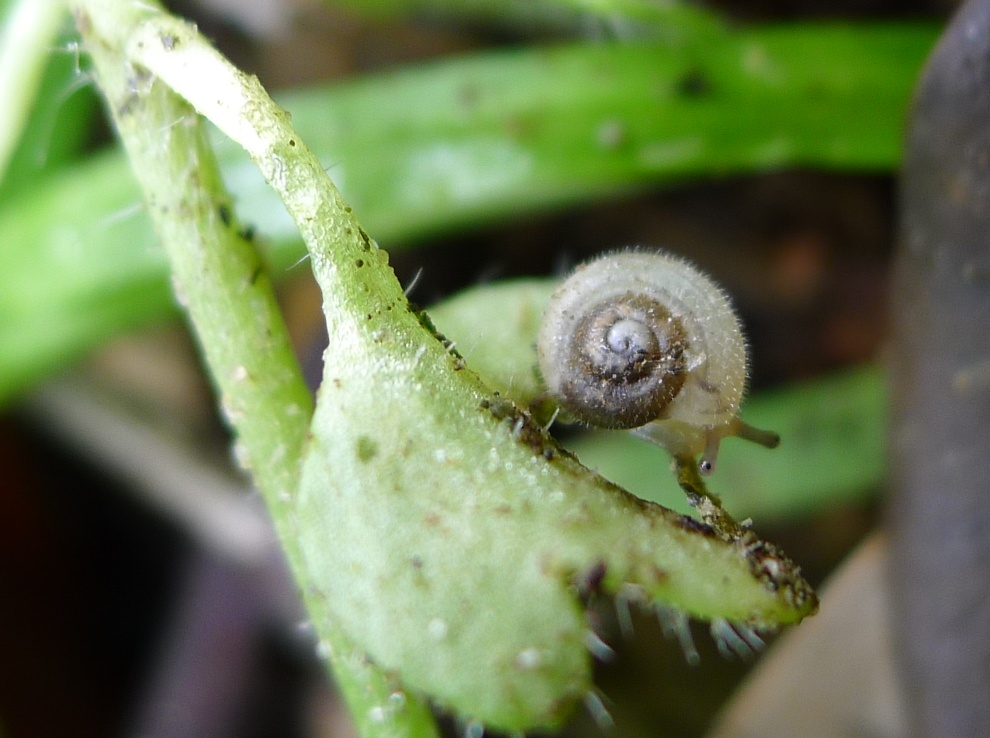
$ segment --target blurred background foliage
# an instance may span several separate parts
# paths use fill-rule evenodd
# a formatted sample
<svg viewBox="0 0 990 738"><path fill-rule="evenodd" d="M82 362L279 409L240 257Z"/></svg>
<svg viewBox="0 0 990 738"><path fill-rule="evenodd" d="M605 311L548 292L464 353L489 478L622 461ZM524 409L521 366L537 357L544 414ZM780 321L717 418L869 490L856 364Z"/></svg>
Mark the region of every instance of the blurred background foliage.
<svg viewBox="0 0 990 738"><path fill-rule="evenodd" d="M349 0L345 2L185 0L169 8L196 20L225 53L273 90L370 233L386 249L412 300L427 306L469 286L520 276L559 273L590 254L632 244L676 250L710 271L736 299L753 348L752 395L743 417L781 432L785 443L773 454L727 445L714 486L735 516L752 518L819 581L873 525L884 480L884 381L880 367L887 330L885 304L893 237L893 176L900 159L904 118L914 81L952 4L945 2L774 0L707 4L564 0ZM226 465L226 438L176 311L165 266L123 156L114 148L69 23L52 45L37 97L0 105L0 126L22 105L30 117L0 179L0 455L0 589L0 722L8 735L113 734L169 724L167 690L217 679L218 665L192 676L168 644L189 644L209 607L243 626L243 674L228 691L201 709L218 724L200 735L339 734L347 728L319 677L307 639L285 624L297 615L290 593L271 587L270 565L234 566L205 513L162 497L162 481L147 471L175 453L172 469L206 466L221 512L244 501ZM636 639L619 639L619 665L602 668L620 735L701 735L747 666L722 663L702 637L702 667L690 668L653 625L635 621ZM290 222L253 167L228 142L216 141L239 216L266 253L309 376L318 377L323 341L318 297ZM622 435L564 432L582 460L639 494L683 508L660 452ZM127 420L143 444L116 454L107 428ZM204 580L254 602L204 605ZM574 734L597 734L595 724L578 719ZM10 19L13 0L0 0L4 19ZM606 630L617 615L602 606Z"/></svg>

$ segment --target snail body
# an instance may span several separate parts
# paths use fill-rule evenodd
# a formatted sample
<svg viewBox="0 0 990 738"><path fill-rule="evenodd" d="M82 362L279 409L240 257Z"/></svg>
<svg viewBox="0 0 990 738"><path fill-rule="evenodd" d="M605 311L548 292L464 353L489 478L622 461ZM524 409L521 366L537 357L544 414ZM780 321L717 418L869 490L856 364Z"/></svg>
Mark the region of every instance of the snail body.
<svg viewBox="0 0 990 738"><path fill-rule="evenodd" d="M747 381L747 350L739 321L726 294L711 279L682 259L663 253L628 251L609 254L580 266L552 295L543 317L537 341L538 362L549 398L558 404L564 418L603 428L628 429L660 446L679 459L701 457L699 467L704 474L712 472L721 439L734 434L773 448L779 440L776 434L754 429L737 418Z"/></svg>

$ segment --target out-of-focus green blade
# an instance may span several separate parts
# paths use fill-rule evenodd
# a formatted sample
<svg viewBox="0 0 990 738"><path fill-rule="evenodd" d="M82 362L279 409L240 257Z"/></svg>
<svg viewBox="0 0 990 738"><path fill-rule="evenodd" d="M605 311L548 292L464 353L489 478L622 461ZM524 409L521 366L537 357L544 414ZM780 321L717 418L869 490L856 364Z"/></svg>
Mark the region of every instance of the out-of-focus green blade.
<svg viewBox="0 0 990 738"><path fill-rule="evenodd" d="M408 16L412 15L458 19L467 23L506 27L527 34L580 34L602 38L621 38L648 37L672 41L680 41L703 34L716 34L724 31L724 21L720 16L689 2L644 0L508 0L330 0L334 4L346 6L363 13L380 17Z"/></svg>
<svg viewBox="0 0 990 738"><path fill-rule="evenodd" d="M75 152L89 128L89 118L95 107L93 94L72 95L82 85L75 55L68 53L68 42L60 33L69 21L69 12L63 0L0 0L0 203L10 193L26 186L41 173L57 168L61 161Z"/></svg>
<svg viewBox="0 0 990 738"><path fill-rule="evenodd" d="M733 439L726 440L720 452L718 471L708 483L716 493L724 486L723 504L738 518L752 517L758 525L804 516L840 502L860 503L874 498L885 474L885 421L886 393L882 372L874 366L830 377L807 384L755 395L744 404L743 417L757 427L773 429L782 435L781 447L770 451ZM686 513L685 499L669 472L668 456L661 450L624 432L587 433L568 444L585 464L634 493Z"/></svg>
<svg viewBox="0 0 990 738"><path fill-rule="evenodd" d="M903 117L913 82L936 32L932 26L782 27L737 34L712 45L671 48L642 45L588 45L519 51L462 59L338 87L331 95L305 94L284 99L305 139L313 142L359 216L385 246L421 235L581 202L610 193L656 183L789 166L806 166L861 170L890 170L899 160Z"/></svg>
<svg viewBox="0 0 990 738"><path fill-rule="evenodd" d="M53 51L40 83L37 96L20 139L0 180L0 204L28 188L37 179L56 171L77 156L87 138L98 107L96 98L91 86L78 69L76 55L67 49Z"/></svg>
<svg viewBox="0 0 990 738"><path fill-rule="evenodd" d="M797 26L755 30L726 36L718 45L665 47L650 45L577 45L486 54L283 96L296 128L323 161L371 235L388 248L399 248L427 234L486 224L664 182L798 165L855 170L890 170L899 160L901 121L913 81L936 32L931 26ZM173 313L166 268L123 157L109 153L56 175L0 204L0 401L118 331ZM254 224L270 248L274 269L281 271L303 254L293 225L251 164L221 144L224 171L243 221Z"/></svg>

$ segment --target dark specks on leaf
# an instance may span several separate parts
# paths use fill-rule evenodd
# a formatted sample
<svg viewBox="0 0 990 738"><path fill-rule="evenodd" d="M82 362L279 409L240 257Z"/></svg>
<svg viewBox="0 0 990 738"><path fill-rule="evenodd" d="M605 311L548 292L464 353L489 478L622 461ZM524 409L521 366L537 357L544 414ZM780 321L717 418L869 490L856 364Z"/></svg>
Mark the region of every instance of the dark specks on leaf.
<svg viewBox="0 0 990 738"><path fill-rule="evenodd" d="M375 440L365 435L361 435L357 440L356 448L358 460L363 463L367 463L377 455L378 449L378 445Z"/></svg>
<svg viewBox="0 0 990 738"><path fill-rule="evenodd" d="M132 114L140 99L136 93L131 93L126 96L121 104L117 108L116 114L118 118L124 118Z"/></svg>
<svg viewBox="0 0 990 738"><path fill-rule="evenodd" d="M415 303L409 302L409 309L416 317L421 326L429 332L434 338L442 343L445 348L456 360L460 360L461 366L455 366L456 370L464 369L463 358L457 350L452 341L439 332L428 313L420 308Z"/></svg>
<svg viewBox="0 0 990 738"><path fill-rule="evenodd" d="M572 579L572 584L577 591L578 595L582 600L587 601L595 595L599 593L607 573L607 565L604 560L599 560L588 567L577 572Z"/></svg>
<svg viewBox="0 0 990 738"><path fill-rule="evenodd" d="M751 540L743 541L746 557L753 575L763 583L769 590L782 593L793 607L804 608L810 603L813 611L817 609L817 595L800 575L800 569L774 545L758 539L753 535Z"/></svg>
<svg viewBox="0 0 990 738"><path fill-rule="evenodd" d="M698 68L691 68L676 82L676 90L678 94L684 97L702 97L710 94L713 90L713 86L711 81L707 75Z"/></svg>
<svg viewBox="0 0 990 738"><path fill-rule="evenodd" d="M367 251L372 250L372 243L370 238L364 230L365 229L359 229L359 235L363 243L363 248Z"/></svg>
<svg viewBox="0 0 990 738"><path fill-rule="evenodd" d="M674 524L686 531L690 533L695 533L715 538L718 537L718 533L710 526L702 522L688 516L681 516L674 520Z"/></svg>
<svg viewBox="0 0 990 738"><path fill-rule="evenodd" d="M551 461L558 454L558 447L542 426L535 422L530 414L516 406L512 401L501 397L496 394L492 398L482 400L480 404L481 408L488 411L497 419L510 425L513 438L527 446L536 453Z"/></svg>
<svg viewBox="0 0 990 738"><path fill-rule="evenodd" d="M458 100L462 107L469 110L477 106L481 97L479 89L474 84L463 84L458 91Z"/></svg>

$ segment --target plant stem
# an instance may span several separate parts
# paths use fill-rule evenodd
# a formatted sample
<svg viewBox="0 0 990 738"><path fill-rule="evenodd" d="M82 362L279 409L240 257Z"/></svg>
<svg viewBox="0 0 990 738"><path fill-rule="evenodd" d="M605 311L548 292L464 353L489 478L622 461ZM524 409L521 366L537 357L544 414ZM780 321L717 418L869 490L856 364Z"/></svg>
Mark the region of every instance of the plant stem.
<svg viewBox="0 0 990 738"><path fill-rule="evenodd" d="M252 473L270 511L294 572L299 575L299 558L292 529L290 502L299 482L299 463L312 415L312 398L304 383L267 275L253 246L233 221L230 200L223 187L214 157L194 109L160 80L163 70L156 67L154 76L135 62L134 55L147 43L162 45L190 43L194 54L212 55L211 71L219 69L244 79L188 27L143 4L96 0L77 3L77 21L95 65L97 76L172 266L175 291L188 311L221 398L222 409L237 435L237 459ZM430 736L437 734L428 709L368 662L335 627L324 624L321 644L334 665L341 686L363 737ZM270 153L260 129L284 133L283 144L290 149L297 145L275 106L238 97L241 86L207 76L179 79L179 86L187 96L217 100L216 90L224 90L216 118L228 125L254 156ZM277 156L267 155L267 175L279 179L283 174ZM253 104L257 128L236 113ZM268 99L255 81L258 96Z"/></svg>

